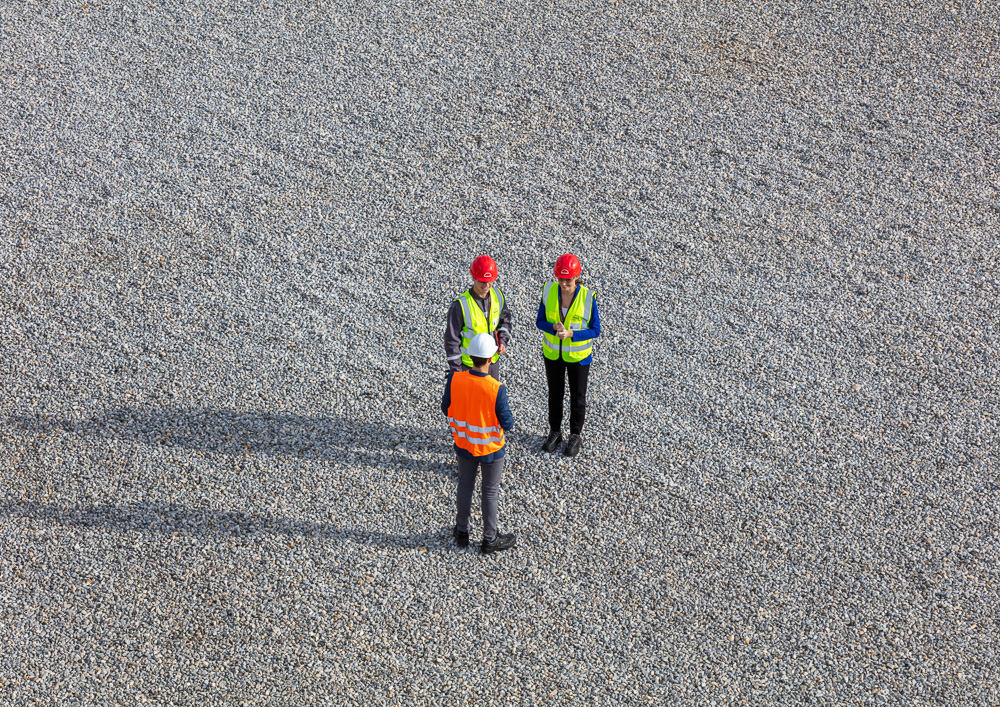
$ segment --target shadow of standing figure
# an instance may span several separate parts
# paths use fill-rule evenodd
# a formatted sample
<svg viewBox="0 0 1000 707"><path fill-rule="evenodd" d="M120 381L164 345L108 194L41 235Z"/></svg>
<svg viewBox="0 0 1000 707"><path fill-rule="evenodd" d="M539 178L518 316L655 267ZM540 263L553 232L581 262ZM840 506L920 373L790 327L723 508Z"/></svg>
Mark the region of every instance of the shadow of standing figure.
<svg viewBox="0 0 1000 707"><path fill-rule="evenodd" d="M169 408L145 411L118 407L101 416L83 420L55 419L22 415L9 418L11 426L28 433L43 434L59 431L84 437L128 440L152 446L168 446L236 456L266 455L380 466L398 464L422 471L452 476L451 442L447 430L365 423L328 417L311 417L290 413L264 413L251 411ZM432 455L442 461L427 459Z"/></svg>
<svg viewBox="0 0 1000 707"><path fill-rule="evenodd" d="M278 516L229 511L194 508L179 504L97 504L65 507L32 501L3 503L0 507L0 518L14 519L20 518L82 529L125 531L169 535L178 534L208 538L229 537L248 538L262 536L280 536L288 538L311 538L383 547L389 546L411 549L434 547L451 551L457 550L451 542L451 526L412 535L387 533L349 528L342 528L326 523L295 520Z"/></svg>

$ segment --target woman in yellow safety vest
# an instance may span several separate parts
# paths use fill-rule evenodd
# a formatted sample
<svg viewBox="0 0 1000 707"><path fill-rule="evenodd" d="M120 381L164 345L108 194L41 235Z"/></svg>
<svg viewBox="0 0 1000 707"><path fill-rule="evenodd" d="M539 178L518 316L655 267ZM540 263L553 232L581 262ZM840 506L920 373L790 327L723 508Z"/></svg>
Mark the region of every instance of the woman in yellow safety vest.
<svg viewBox="0 0 1000 707"><path fill-rule="evenodd" d="M557 259L554 270L556 280L545 285L539 306L536 325L542 332L542 346L548 386L548 411L550 432L543 445L543 451L554 452L563 440L561 429L566 378L570 387L570 432L564 451L567 456L576 456L582 447L581 435L586 411L586 393L592 356L593 339L599 336L601 331L597 303L592 292L579 279L582 269L580 262L574 255L567 253Z"/></svg>

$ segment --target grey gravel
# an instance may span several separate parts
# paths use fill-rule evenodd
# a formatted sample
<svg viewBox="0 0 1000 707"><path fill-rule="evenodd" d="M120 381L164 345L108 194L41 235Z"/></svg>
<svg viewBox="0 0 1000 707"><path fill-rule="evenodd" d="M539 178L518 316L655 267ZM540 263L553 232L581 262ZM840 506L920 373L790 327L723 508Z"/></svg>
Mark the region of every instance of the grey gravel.
<svg viewBox="0 0 1000 707"><path fill-rule="evenodd" d="M0 696L2 704L795 704L995 704L1000 702L998 359L1000 13L995 3L749 3L440 2L228 4L163 2L12 3L0 17ZM491 558L466 550L450 541L456 465L440 410L444 311L468 283L467 262L483 251L495 256L515 319L514 341L502 367L516 419L501 498L501 527L518 533L518 548ZM534 312L552 261L565 250L579 254L602 311L582 456L573 461L536 452L546 431L544 377Z"/></svg>

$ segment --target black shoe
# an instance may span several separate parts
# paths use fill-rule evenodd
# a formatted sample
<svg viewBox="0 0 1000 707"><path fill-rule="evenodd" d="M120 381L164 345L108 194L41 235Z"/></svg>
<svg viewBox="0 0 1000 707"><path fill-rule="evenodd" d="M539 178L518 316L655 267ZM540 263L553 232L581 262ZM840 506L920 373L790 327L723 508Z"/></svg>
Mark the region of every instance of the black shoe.
<svg viewBox="0 0 1000 707"><path fill-rule="evenodd" d="M463 547L468 547L469 543L469 532L463 532L458 530L457 525L453 530L453 535L456 542L458 546Z"/></svg>
<svg viewBox="0 0 1000 707"><path fill-rule="evenodd" d="M556 450L563 439L560 431L552 431L548 436L542 446L542 451L551 453Z"/></svg>
<svg viewBox="0 0 1000 707"><path fill-rule="evenodd" d="M515 534L499 534L491 542L483 541L481 545L481 550L483 554L489 554L511 548L515 545Z"/></svg>
<svg viewBox="0 0 1000 707"><path fill-rule="evenodd" d="M571 434L568 439L564 452L565 456L576 456L582 448L582 441L580 435L576 434Z"/></svg>

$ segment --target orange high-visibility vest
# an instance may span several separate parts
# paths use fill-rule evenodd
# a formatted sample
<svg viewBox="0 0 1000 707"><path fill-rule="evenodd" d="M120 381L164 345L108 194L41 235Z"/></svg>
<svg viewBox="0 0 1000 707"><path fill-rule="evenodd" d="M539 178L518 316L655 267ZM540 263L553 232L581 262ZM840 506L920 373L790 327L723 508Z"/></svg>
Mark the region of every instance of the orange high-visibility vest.
<svg viewBox="0 0 1000 707"><path fill-rule="evenodd" d="M451 380L450 403L448 410L448 420L456 446L469 452L474 456L484 456L496 452L505 446L505 435L495 411L500 383L491 376L473 376L469 370L453 373Z"/></svg>

